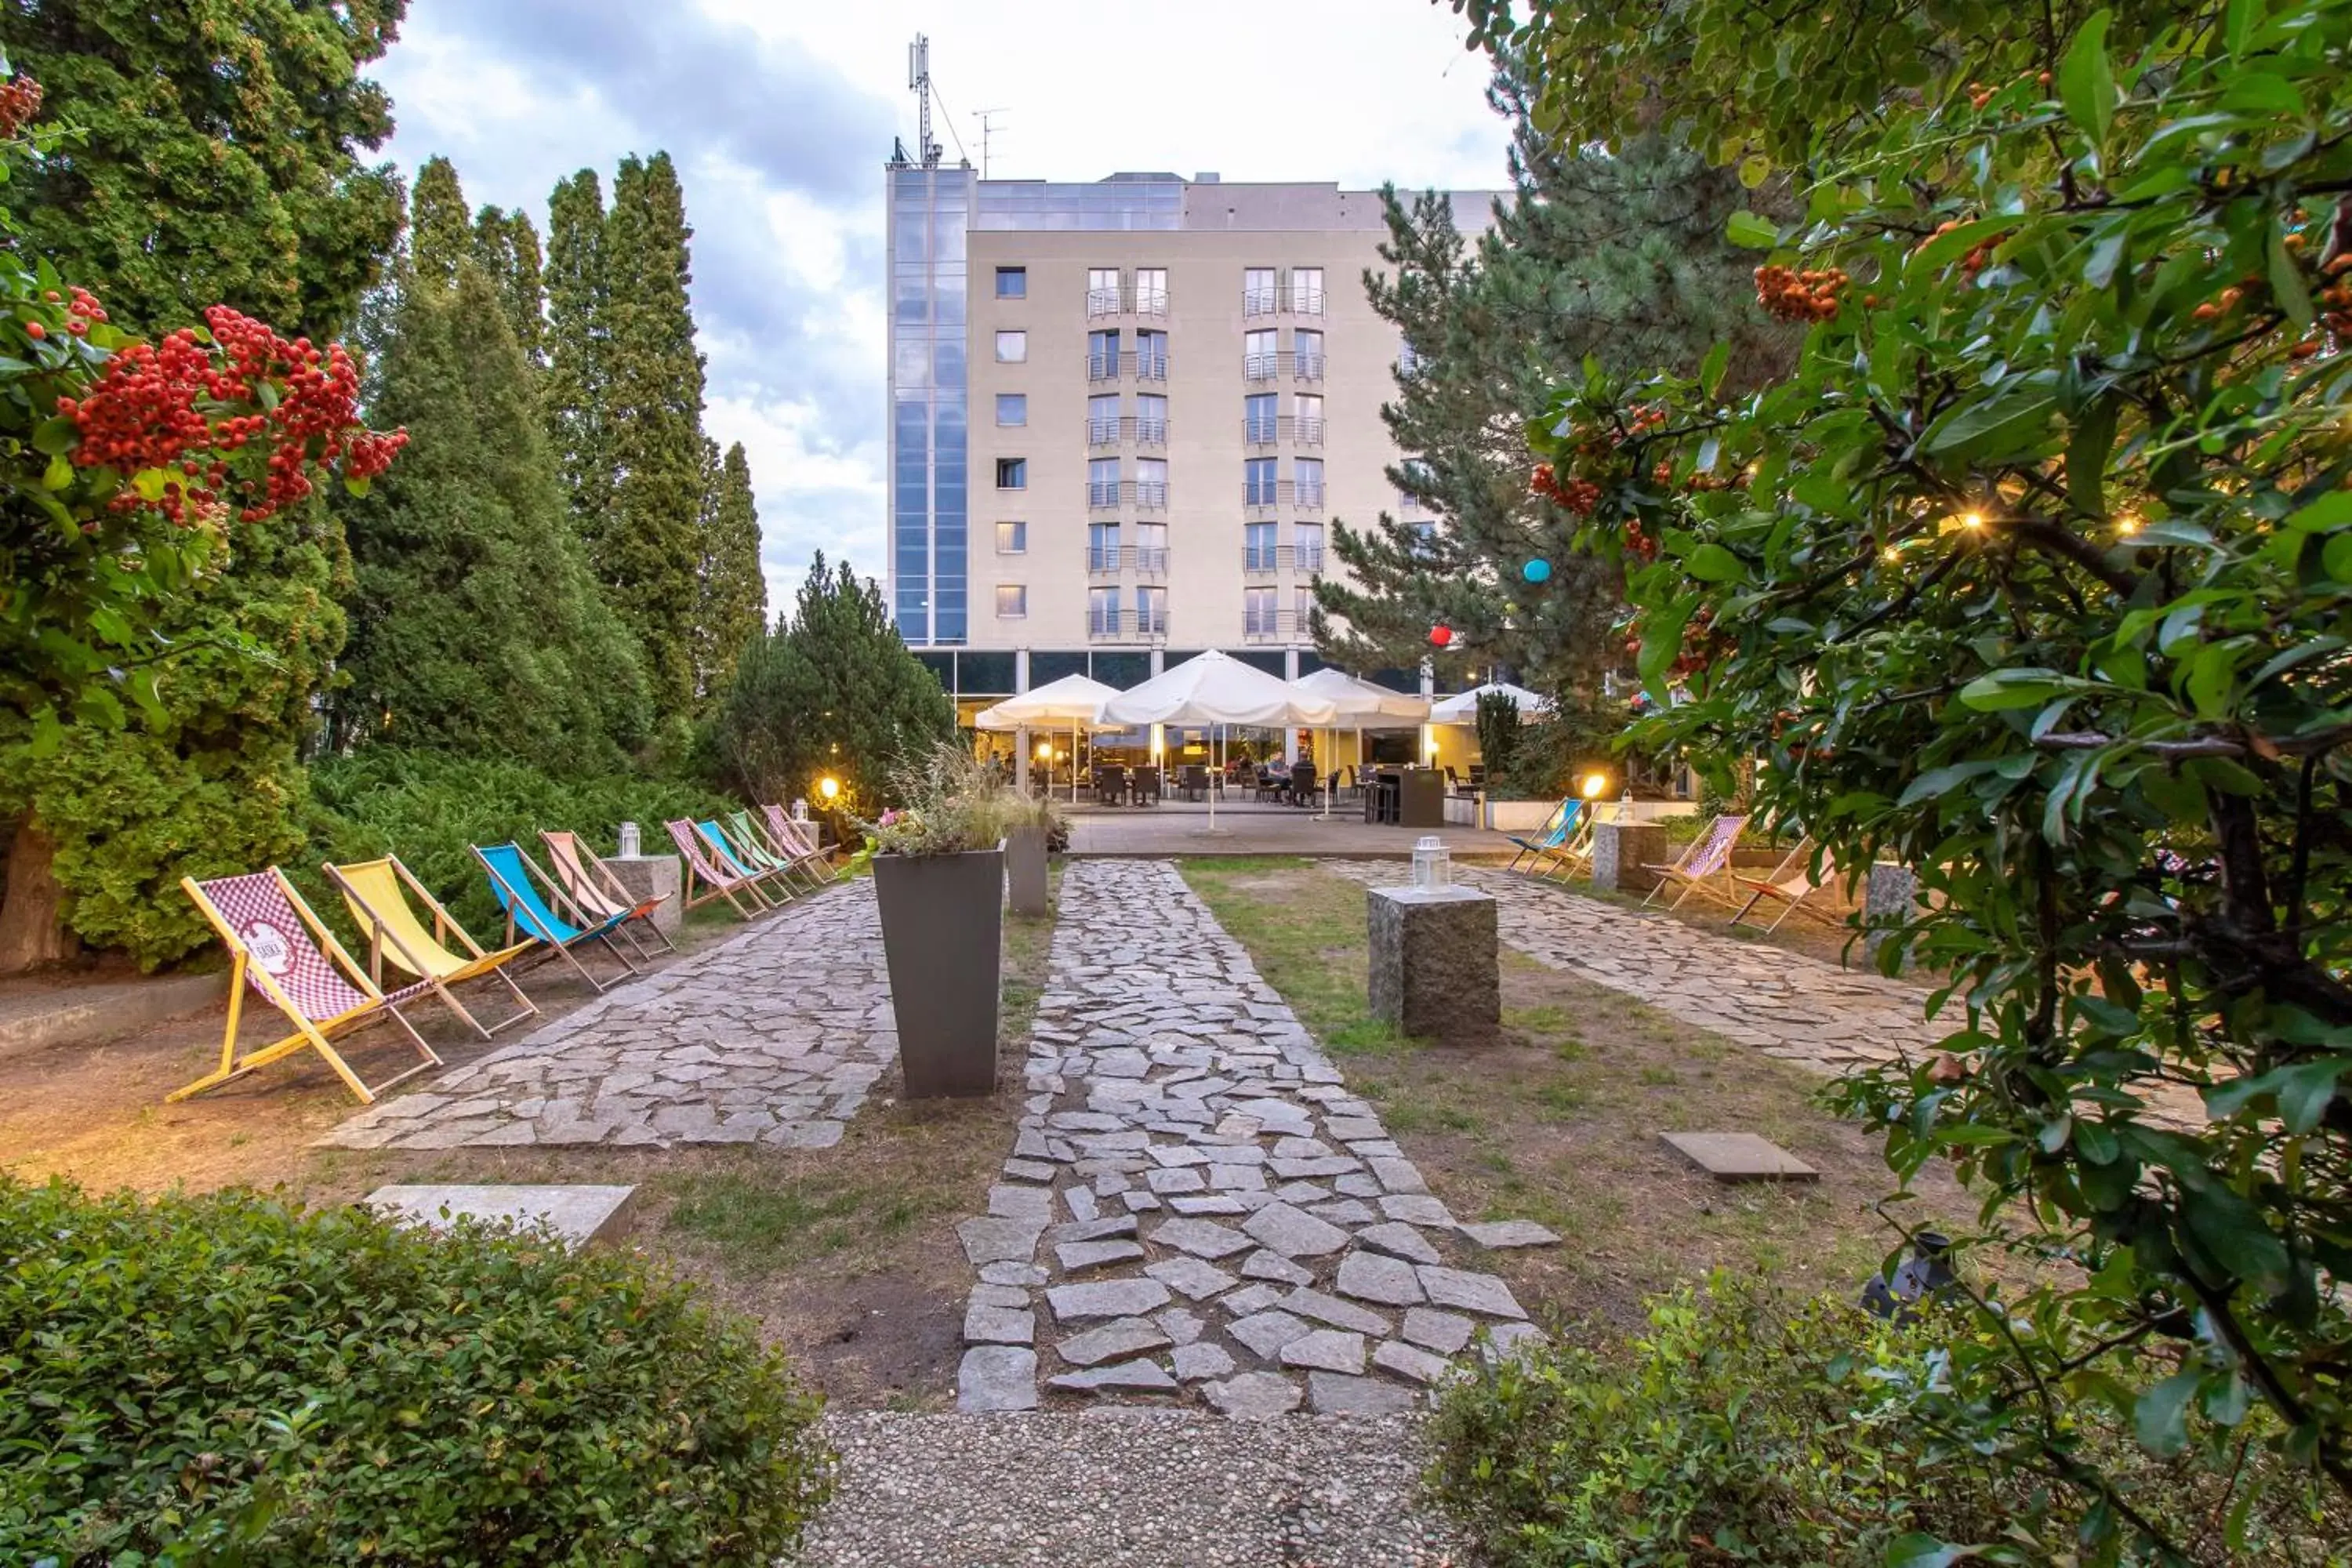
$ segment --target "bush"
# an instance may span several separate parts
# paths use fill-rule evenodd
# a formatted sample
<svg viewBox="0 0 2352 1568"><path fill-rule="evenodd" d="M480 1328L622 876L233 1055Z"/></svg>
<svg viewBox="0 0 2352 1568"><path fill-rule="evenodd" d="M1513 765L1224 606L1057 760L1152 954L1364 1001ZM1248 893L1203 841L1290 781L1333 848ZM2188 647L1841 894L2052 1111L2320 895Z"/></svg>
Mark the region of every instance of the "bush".
<svg viewBox="0 0 2352 1568"><path fill-rule="evenodd" d="M342 907L316 872L320 860L350 861L394 852L485 945L503 926L503 917L467 846L517 840L544 863L535 836L541 827L583 831L601 854L613 851L614 825L625 819L639 822L648 849L667 852L661 822L683 816L705 817L734 804L697 786L632 774L565 779L511 760L373 748L320 763L311 773L310 844L300 867L288 868L320 913Z"/></svg>
<svg viewBox="0 0 2352 1568"><path fill-rule="evenodd" d="M1957 1316L1897 1327L1831 1299L1788 1308L1757 1286L1717 1277L1704 1291L1688 1288L1651 1300L1648 1335L1606 1351L1560 1343L1502 1360L1449 1388L1435 1422L1433 1481L1441 1498L1473 1527L1501 1568L1669 1568L1718 1563L1877 1568L1941 1541L2011 1542L2018 1554L1986 1561L2051 1562L2071 1549L2085 1498L1937 1438L1914 1406L1920 1396L1958 1399L1946 1347L1969 1329ZM2341 1546L2352 1517L2315 1514L2307 1483L2255 1451L2234 1474L2186 1457L2160 1462L2088 1405L2076 1409L2078 1454L2105 1469L2192 1562L2346 1563ZM2242 1540L2231 1541L2230 1513L2242 1506ZM2160 1562L2143 1543L2121 1562Z"/></svg>
<svg viewBox="0 0 2352 1568"><path fill-rule="evenodd" d="M0 1562L69 1564L236 1562L249 1568L328 1563L768 1563L791 1546L830 1487L829 1461L809 1432L820 1405L747 1331L699 1306L690 1288L615 1251L567 1252L541 1239L467 1225L441 1238L352 1209L303 1214L271 1198L239 1191L196 1198L88 1197L63 1183L36 1188L0 1179Z"/></svg>

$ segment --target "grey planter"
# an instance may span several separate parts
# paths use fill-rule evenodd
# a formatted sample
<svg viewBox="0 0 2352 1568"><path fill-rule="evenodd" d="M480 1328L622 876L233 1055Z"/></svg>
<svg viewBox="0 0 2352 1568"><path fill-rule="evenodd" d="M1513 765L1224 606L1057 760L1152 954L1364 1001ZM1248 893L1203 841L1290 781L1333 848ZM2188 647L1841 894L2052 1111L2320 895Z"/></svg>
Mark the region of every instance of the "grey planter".
<svg viewBox="0 0 2352 1568"><path fill-rule="evenodd" d="M1005 855L992 850L934 856L880 855L872 863L907 1096L911 1099L986 1096L995 1089Z"/></svg>
<svg viewBox="0 0 2352 1568"><path fill-rule="evenodd" d="M1048 910L1047 833L1043 825L1014 828L1006 837L1004 847L1010 908L1014 914L1043 917Z"/></svg>

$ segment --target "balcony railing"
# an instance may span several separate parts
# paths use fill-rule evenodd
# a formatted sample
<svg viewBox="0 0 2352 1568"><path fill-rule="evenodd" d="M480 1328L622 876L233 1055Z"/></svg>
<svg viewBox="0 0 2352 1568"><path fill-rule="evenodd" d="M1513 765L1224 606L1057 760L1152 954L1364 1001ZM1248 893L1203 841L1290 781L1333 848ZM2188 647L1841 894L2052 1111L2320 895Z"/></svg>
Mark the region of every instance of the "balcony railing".
<svg viewBox="0 0 2352 1568"><path fill-rule="evenodd" d="M1326 552L1322 545L1296 545L1291 547L1293 569L1301 573L1319 574L1324 570Z"/></svg>
<svg viewBox="0 0 2352 1568"><path fill-rule="evenodd" d="M1118 380L1123 375L1144 381L1164 382L1168 376L1168 353L1163 349L1149 353L1125 352L1115 355L1089 349L1087 357L1087 373L1088 381L1097 383Z"/></svg>
<svg viewBox="0 0 2352 1568"><path fill-rule="evenodd" d="M1121 314L1121 290L1118 286L1106 287L1089 287L1087 295L1087 312L1089 320Z"/></svg>
<svg viewBox="0 0 2352 1568"><path fill-rule="evenodd" d="M1319 351L1294 351L1292 357L1294 379L1305 381L1321 381L1325 372L1325 354Z"/></svg>
<svg viewBox="0 0 2352 1568"><path fill-rule="evenodd" d="M1087 549L1087 571L1091 575L1116 575L1121 567L1122 548L1116 545L1099 546L1089 544Z"/></svg>
<svg viewBox="0 0 2352 1568"><path fill-rule="evenodd" d="M1244 506L1252 508L1271 507L1278 505L1286 482L1258 483L1245 480Z"/></svg>
<svg viewBox="0 0 2352 1568"><path fill-rule="evenodd" d="M1244 352L1244 367L1245 380L1263 381L1274 379L1279 374L1281 355L1275 352Z"/></svg>
<svg viewBox="0 0 2352 1568"><path fill-rule="evenodd" d="M1124 356L1116 353L1103 353L1089 350L1087 359L1087 375L1090 382L1114 381L1119 378L1123 358L1131 360L1131 356Z"/></svg>
<svg viewBox="0 0 2352 1568"><path fill-rule="evenodd" d="M1140 577L1164 577L1168 573L1169 549L1165 546L1137 546L1129 548L1130 566Z"/></svg>
<svg viewBox="0 0 2352 1568"><path fill-rule="evenodd" d="M1168 420L1164 417L1136 416L1131 422L1134 440L1138 445L1153 446L1166 446L1168 438Z"/></svg>
<svg viewBox="0 0 2352 1568"><path fill-rule="evenodd" d="M1168 503L1169 482L1164 480L1138 480L1133 483L1134 503L1141 509L1164 510Z"/></svg>
<svg viewBox="0 0 2352 1568"><path fill-rule="evenodd" d="M1293 500L1295 505L1303 508L1320 508L1324 505L1325 487L1319 482L1293 483Z"/></svg>
<svg viewBox="0 0 2352 1568"><path fill-rule="evenodd" d="M1321 286L1305 289L1295 285L1291 293L1290 310L1294 315L1320 316L1324 314L1325 295Z"/></svg>
<svg viewBox="0 0 2352 1568"><path fill-rule="evenodd" d="M1149 289L1139 287L1134 294L1129 312L1140 316L1163 318L1167 315L1169 296L1166 288Z"/></svg>
<svg viewBox="0 0 2352 1568"><path fill-rule="evenodd" d="M1123 421L1118 416L1107 418L1089 417L1087 421L1087 441L1089 446L1108 446L1118 444L1121 439Z"/></svg>
<svg viewBox="0 0 2352 1568"><path fill-rule="evenodd" d="M1100 642L1162 642L1166 640L1168 617L1165 611L1140 611L1130 609L1108 610L1089 605L1087 631L1090 640Z"/></svg>
<svg viewBox="0 0 2352 1568"><path fill-rule="evenodd" d="M1090 287L1087 293L1087 314L1090 320L1123 315L1164 318L1168 312L1168 290L1164 288L1146 288L1139 286L1130 292L1117 287L1105 288Z"/></svg>
<svg viewBox="0 0 2352 1568"><path fill-rule="evenodd" d="M1167 572L1169 550L1167 546L1107 546L1089 544L1087 548L1087 571L1091 576L1113 576L1127 569L1147 578L1165 577Z"/></svg>
<svg viewBox="0 0 2352 1568"><path fill-rule="evenodd" d="M1089 417L1086 423L1086 440L1090 447L1117 446L1126 439L1146 446L1166 446L1168 438L1168 420L1164 417L1130 416L1104 418Z"/></svg>
<svg viewBox="0 0 2352 1568"><path fill-rule="evenodd" d="M1325 549L1320 545L1245 545L1243 552L1243 570L1247 574L1266 575L1284 571L1319 573L1324 567Z"/></svg>
<svg viewBox="0 0 2352 1568"><path fill-rule="evenodd" d="M1294 438L1297 445L1321 447L1324 442L1325 418L1320 416L1301 416L1295 418Z"/></svg>
<svg viewBox="0 0 2352 1568"><path fill-rule="evenodd" d="M1094 509L1115 508L1119 505L1121 497L1121 482L1117 480L1098 480L1089 479L1087 483L1087 500L1088 507Z"/></svg>
<svg viewBox="0 0 2352 1568"><path fill-rule="evenodd" d="M1251 444L1265 445L1277 442L1279 431L1279 419L1272 416L1258 418L1244 416L1244 442Z"/></svg>
<svg viewBox="0 0 2352 1568"><path fill-rule="evenodd" d="M1138 381L1164 382L1168 379L1168 355L1163 352L1130 356L1130 369Z"/></svg>
<svg viewBox="0 0 2352 1568"><path fill-rule="evenodd" d="M1287 643L1299 640L1302 619L1297 611L1288 609L1265 609L1252 605L1244 605L1243 636L1244 641L1252 643Z"/></svg>
<svg viewBox="0 0 2352 1568"><path fill-rule="evenodd" d="M1243 305L1244 317L1268 316L1276 313L1279 299L1279 291L1273 284L1258 285L1244 284Z"/></svg>

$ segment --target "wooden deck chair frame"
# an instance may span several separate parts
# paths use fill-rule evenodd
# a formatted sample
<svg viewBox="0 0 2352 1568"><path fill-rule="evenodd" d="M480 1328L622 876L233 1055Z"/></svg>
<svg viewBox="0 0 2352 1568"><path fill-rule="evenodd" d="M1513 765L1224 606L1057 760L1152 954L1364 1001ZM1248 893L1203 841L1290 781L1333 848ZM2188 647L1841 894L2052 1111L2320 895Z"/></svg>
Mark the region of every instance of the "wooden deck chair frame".
<svg viewBox="0 0 2352 1568"><path fill-rule="evenodd" d="M258 961L226 915L194 878L182 878L182 889L220 937L232 956L226 1018L218 1068L165 1096L167 1103L184 1100L305 1049L316 1050L360 1102L372 1105L386 1089L444 1063L399 1008L400 1002L425 989L421 983L387 995L362 969L277 866L266 868L323 954L369 1003L326 1020L310 1018ZM416 1065L372 1086L365 1082L331 1042L387 1017L396 1023L424 1059ZM251 984L295 1025L295 1033L239 1056L236 1049L247 985Z"/></svg>
<svg viewBox="0 0 2352 1568"><path fill-rule="evenodd" d="M753 841L761 854L782 869L785 875L810 892L820 890L829 879L812 868L817 858L789 837L780 837L773 826L763 822L761 813L756 808L730 813L730 822L740 826L741 836Z"/></svg>
<svg viewBox="0 0 2352 1568"><path fill-rule="evenodd" d="M1811 896L1834 883L1838 874L1833 859L1824 857L1822 878L1816 879L1811 871L1811 838L1801 838L1767 877L1760 879L1732 874L1735 885L1749 889L1749 898L1736 910L1729 924L1736 929L1746 923L1769 933L1776 930L1791 913L1801 912L1833 928L1840 923L1838 917L1806 906ZM1759 902L1769 899L1780 907L1769 922L1748 919Z"/></svg>
<svg viewBox="0 0 2352 1568"><path fill-rule="evenodd" d="M740 843L716 814L709 817L693 820L697 834L714 857L713 864L720 868L747 876L753 886L778 908L789 902L801 891L790 879L782 864L766 864L759 855Z"/></svg>
<svg viewBox="0 0 2352 1568"><path fill-rule="evenodd" d="M677 947L654 921L651 915L670 895L642 899L635 897L604 861L593 852L575 832L541 829L538 835L552 859L557 875L576 904L584 910L592 908L592 900L602 900L607 914L626 909L630 917L616 929L643 959L652 956L634 928L642 926L663 949L675 953Z"/></svg>
<svg viewBox="0 0 2352 1568"><path fill-rule="evenodd" d="M769 828L771 839L782 848L799 858L802 863L814 868L811 873L824 885L837 880L841 871L823 847L819 825L813 821L793 819L780 804L761 805L760 811Z"/></svg>
<svg viewBox="0 0 2352 1568"><path fill-rule="evenodd" d="M1648 908L1668 886L1681 888L1672 903L1664 906L1670 911L1678 909L1692 892L1706 888L1720 893L1729 904L1735 898L1730 868L1737 844L1748 818L1743 814L1724 814L1717 816L1704 834L1694 839L1675 863L1643 867L1659 879L1645 897L1642 907Z"/></svg>
<svg viewBox="0 0 2352 1568"><path fill-rule="evenodd" d="M625 920L610 915L592 916L523 851L518 840L489 848L513 847L527 881L536 883L550 914L573 926L576 934L567 941L521 931L515 905L527 890L516 889L488 858L481 846L467 847L492 881L494 891L503 889L506 895L499 900L506 912L505 945L514 945L518 933L538 937L553 956L561 956L598 994L640 973L612 940L613 932ZM608 982L600 982L572 950L595 942L620 965L622 973Z"/></svg>
<svg viewBox="0 0 2352 1568"><path fill-rule="evenodd" d="M334 863L322 863L322 870L343 895L356 920L366 931L369 942L369 973L380 988L386 942L398 955L398 964L420 977L450 1009L486 1040L507 1027L539 1015L541 1010L506 971L507 963L537 944L536 940L491 953L480 947L396 856L386 854L378 860L390 866L398 885L414 893L433 912L433 939L447 952L447 935L454 933L474 962L449 977L435 975L426 961L404 942ZM486 1026L454 995L454 985L495 975L518 1004L518 1011L494 1025ZM379 862L352 862L353 867Z"/></svg>
<svg viewBox="0 0 2352 1568"><path fill-rule="evenodd" d="M740 918L749 921L781 905L764 896L750 879L734 877L718 865L692 819L678 819L663 824L685 864L682 907L688 910L722 896ZM698 898L696 890L698 882L705 890Z"/></svg>
<svg viewBox="0 0 2352 1568"><path fill-rule="evenodd" d="M1517 847L1517 852L1503 869L1513 872L1519 870L1522 863L1533 858L1536 866L1540 866L1540 857L1567 841L1577 830L1578 822L1583 813L1583 803L1580 797L1572 795L1564 798L1538 831L1538 837L1529 838L1510 835L1506 836Z"/></svg>
<svg viewBox="0 0 2352 1568"><path fill-rule="evenodd" d="M735 810L709 821L720 829L738 861L748 868L765 877L772 877L789 899L810 888L804 878L795 878L793 860L776 851L766 834L756 827L747 811Z"/></svg>

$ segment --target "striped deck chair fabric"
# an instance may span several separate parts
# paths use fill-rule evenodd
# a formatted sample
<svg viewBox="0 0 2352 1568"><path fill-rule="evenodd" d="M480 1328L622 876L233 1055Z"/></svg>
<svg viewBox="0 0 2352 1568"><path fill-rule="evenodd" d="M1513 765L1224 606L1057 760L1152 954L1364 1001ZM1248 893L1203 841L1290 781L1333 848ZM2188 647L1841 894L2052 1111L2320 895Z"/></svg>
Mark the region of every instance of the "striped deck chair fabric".
<svg viewBox="0 0 2352 1568"><path fill-rule="evenodd" d="M219 1068L166 1098L179 1101L304 1048L316 1049L362 1103L373 1102L383 1089L442 1062L400 1011L399 1005L428 988L422 980L388 994L380 991L324 926L277 867L266 870L201 881L184 878L182 889L222 937L233 958L232 987ZM397 1022L423 1059L415 1066L373 1087L363 1081L331 1044L331 1038L387 1016ZM241 1057L236 1049L245 991L248 985L294 1023L296 1032Z"/></svg>
<svg viewBox="0 0 2352 1568"><path fill-rule="evenodd" d="M619 933L643 956L649 956L635 928L640 926L667 950L676 952L675 945L651 919L668 894L636 900L611 869L571 831L541 829L539 836L548 850L563 889L584 912L600 917L617 913L626 917Z"/></svg>
<svg viewBox="0 0 2352 1568"><path fill-rule="evenodd" d="M509 942L520 932L541 940L601 994L606 986L583 965L573 949L592 943L599 943L628 976L637 971L610 941L613 931L629 917L627 910L591 917L564 896L544 871L532 863L515 842L470 848L489 875L493 894L508 915L507 937ZM549 906L550 895L566 906L564 914Z"/></svg>
<svg viewBox="0 0 2352 1568"><path fill-rule="evenodd" d="M740 917L750 919L777 905L763 895L751 879L720 864L691 819L679 819L664 823L686 866L684 905L688 910L715 898L724 898ZM698 882L704 890L697 896Z"/></svg>
<svg viewBox="0 0 2352 1568"><path fill-rule="evenodd" d="M1824 854L1818 878L1811 869L1811 839L1802 838L1767 877L1759 879L1732 873L1734 885L1748 890L1749 896L1733 916L1730 925L1752 924L1768 932L1775 929L1792 913L1800 912L1834 927L1841 917L1811 899L1837 882L1838 869L1833 858ZM1760 902L1773 904L1778 910L1769 921L1749 918Z"/></svg>
<svg viewBox="0 0 2352 1568"><path fill-rule="evenodd" d="M799 861L822 881L829 882L837 879L839 871L823 849L818 823L792 818L781 805L771 804L760 807L775 844L801 857Z"/></svg>
<svg viewBox="0 0 2352 1568"><path fill-rule="evenodd" d="M494 952L483 949L394 856L370 861L321 867L341 889L355 921L370 941L370 973L380 982L385 963L425 980L447 1006L485 1038L540 1011L506 971L507 964L539 943L531 937ZM453 994L455 985L492 975L504 985L517 1005L517 1011L494 1026L485 1026ZM428 932L410 905L411 892L431 910L435 923ZM445 945L454 936L462 952Z"/></svg>
<svg viewBox="0 0 2352 1568"><path fill-rule="evenodd" d="M1729 902L1729 866L1737 841L1748 819L1745 815L1719 815L1706 831L1692 842L1679 859L1671 865L1651 865L1643 867L1659 879L1643 900L1644 909L1669 887L1680 889L1666 909L1676 910L1691 892L1705 887L1723 892Z"/></svg>
<svg viewBox="0 0 2352 1568"><path fill-rule="evenodd" d="M715 818L698 820L695 826L716 859L729 870L750 879L772 902L789 902L793 890L780 867L765 864L754 858L750 849L736 843Z"/></svg>
<svg viewBox="0 0 2352 1568"><path fill-rule="evenodd" d="M751 857L759 867L777 872L788 886L803 886L813 890L822 884L805 864L807 858L793 841L777 842L772 833L761 826L748 811L730 811L727 818L731 841Z"/></svg>

